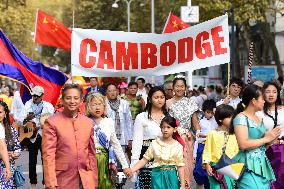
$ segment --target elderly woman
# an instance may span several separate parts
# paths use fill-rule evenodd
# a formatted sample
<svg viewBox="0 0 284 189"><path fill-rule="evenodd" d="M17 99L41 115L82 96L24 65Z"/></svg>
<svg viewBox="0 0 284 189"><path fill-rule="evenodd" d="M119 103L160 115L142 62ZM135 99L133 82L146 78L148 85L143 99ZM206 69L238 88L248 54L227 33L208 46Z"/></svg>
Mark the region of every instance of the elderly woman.
<svg viewBox="0 0 284 189"><path fill-rule="evenodd" d="M118 172L115 165L116 161L116 156L123 168L126 175L129 176L131 175L131 171L127 162L126 158L119 141L117 138L114 125L114 121L110 118L105 117L106 113L106 100L104 96L99 93L89 93L86 102L86 113L89 118L93 119L94 123L94 128L95 132L94 134L94 138L96 149L96 154L98 170L98 188L105 189L112 189L113 184L111 180L113 176Z"/></svg>

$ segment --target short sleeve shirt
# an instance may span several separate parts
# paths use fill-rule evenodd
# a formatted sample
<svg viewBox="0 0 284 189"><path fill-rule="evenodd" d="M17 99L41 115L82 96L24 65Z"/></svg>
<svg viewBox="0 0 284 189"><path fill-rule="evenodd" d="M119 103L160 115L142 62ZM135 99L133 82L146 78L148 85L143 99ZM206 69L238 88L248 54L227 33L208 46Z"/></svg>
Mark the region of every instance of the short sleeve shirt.
<svg viewBox="0 0 284 189"><path fill-rule="evenodd" d="M0 139L5 139L5 131L3 126L0 122Z"/></svg>

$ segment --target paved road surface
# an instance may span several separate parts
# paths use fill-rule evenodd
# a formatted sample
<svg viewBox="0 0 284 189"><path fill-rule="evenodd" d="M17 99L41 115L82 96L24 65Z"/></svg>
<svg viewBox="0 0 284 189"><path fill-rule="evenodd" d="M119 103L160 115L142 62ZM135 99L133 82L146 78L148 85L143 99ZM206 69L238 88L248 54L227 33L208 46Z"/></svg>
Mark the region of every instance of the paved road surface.
<svg viewBox="0 0 284 189"><path fill-rule="evenodd" d="M28 151L22 151L22 153L18 161L17 160L17 164L19 164L23 165L23 171L26 181L25 185L24 186L19 188L20 189L30 189L29 177L27 176L29 175L28 168ZM40 155L38 155L38 161L37 170L38 180L37 189L44 189L44 188L41 182L42 182L43 177L42 174L42 167L41 162ZM124 187L123 185L123 189L129 189L133 188L134 184L129 181L128 181Z"/></svg>

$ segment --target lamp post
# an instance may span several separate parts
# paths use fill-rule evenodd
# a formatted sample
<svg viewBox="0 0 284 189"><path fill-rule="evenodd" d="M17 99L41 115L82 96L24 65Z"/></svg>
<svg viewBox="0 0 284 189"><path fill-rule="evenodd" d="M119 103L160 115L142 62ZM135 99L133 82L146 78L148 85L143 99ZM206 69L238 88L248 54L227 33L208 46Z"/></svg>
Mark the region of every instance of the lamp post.
<svg viewBox="0 0 284 189"><path fill-rule="evenodd" d="M151 0L151 33L155 33L155 21L154 8L155 4L154 6L154 0ZM128 32L130 32L131 31L130 26L130 5L133 0L124 0L127 4L127 20ZM113 8L118 8L118 4L117 3L121 0L115 0L115 1L112 5Z"/></svg>
<svg viewBox="0 0 284 189"><path fill-rule="evenodd" d="M131 30L130 25L130 5L133 0L124 0L127 4L127 24L128 32L132 31ZM118 4L116 3L120 0L115 0L115 1L112 5L113 8L118 8Z"/></svg>
<svg viewBox="0 0 284 189"><path fill-rule="evenodd" d="M151 33L155 33L155 22L154 7L154 0L151 0Z"/></svg>

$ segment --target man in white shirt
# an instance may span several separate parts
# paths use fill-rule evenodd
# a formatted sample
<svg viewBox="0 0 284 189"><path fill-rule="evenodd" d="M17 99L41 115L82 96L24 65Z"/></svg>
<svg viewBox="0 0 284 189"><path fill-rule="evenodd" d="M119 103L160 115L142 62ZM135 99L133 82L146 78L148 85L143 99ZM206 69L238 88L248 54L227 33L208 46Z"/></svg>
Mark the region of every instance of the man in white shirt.
<svg viewBox="0 0 284 189"><path fill-rule="evenodd" d="M32 90L32 99L31 99L25 103L25 116L22 117L26 118L22 121L24 126L27 122L31 122L36 126L35 129L35 138L30 139L28 143L29 155L29 175L31 186L32 189L36 189L37 179L37 175L36 170L37 160L38 150L42 151L41 150L42 132L42 126L40 122L41 115L48 114L52 114L54 113L54 109L53 105L48 102L42 100L44 93L44 91L43 87L39 86L35 86Z"/></svg>
<svg viewBox="0 0 284 189"><path fill-rule="evenodd" d="M226 96L225 99L222 99L216 103L216 106L218 106L222 104L226 104L231 106L235 109L236 109L238 104L241 102L241 98L239 97L244 85L243 81L240 79L236 78L232 78L230 81L229 90L229 95Z"/></svg>
<svg viewBox="0 0 284 189"><path fill-rule="evenodd" d="M147 103L147 96L148 96L145 86L145 82L146 82L144 78L143 77L139 77L136 81L136 82L138 86L138 90L136 94L136 96L141 96L145 102L146 105Z"/></svg>

